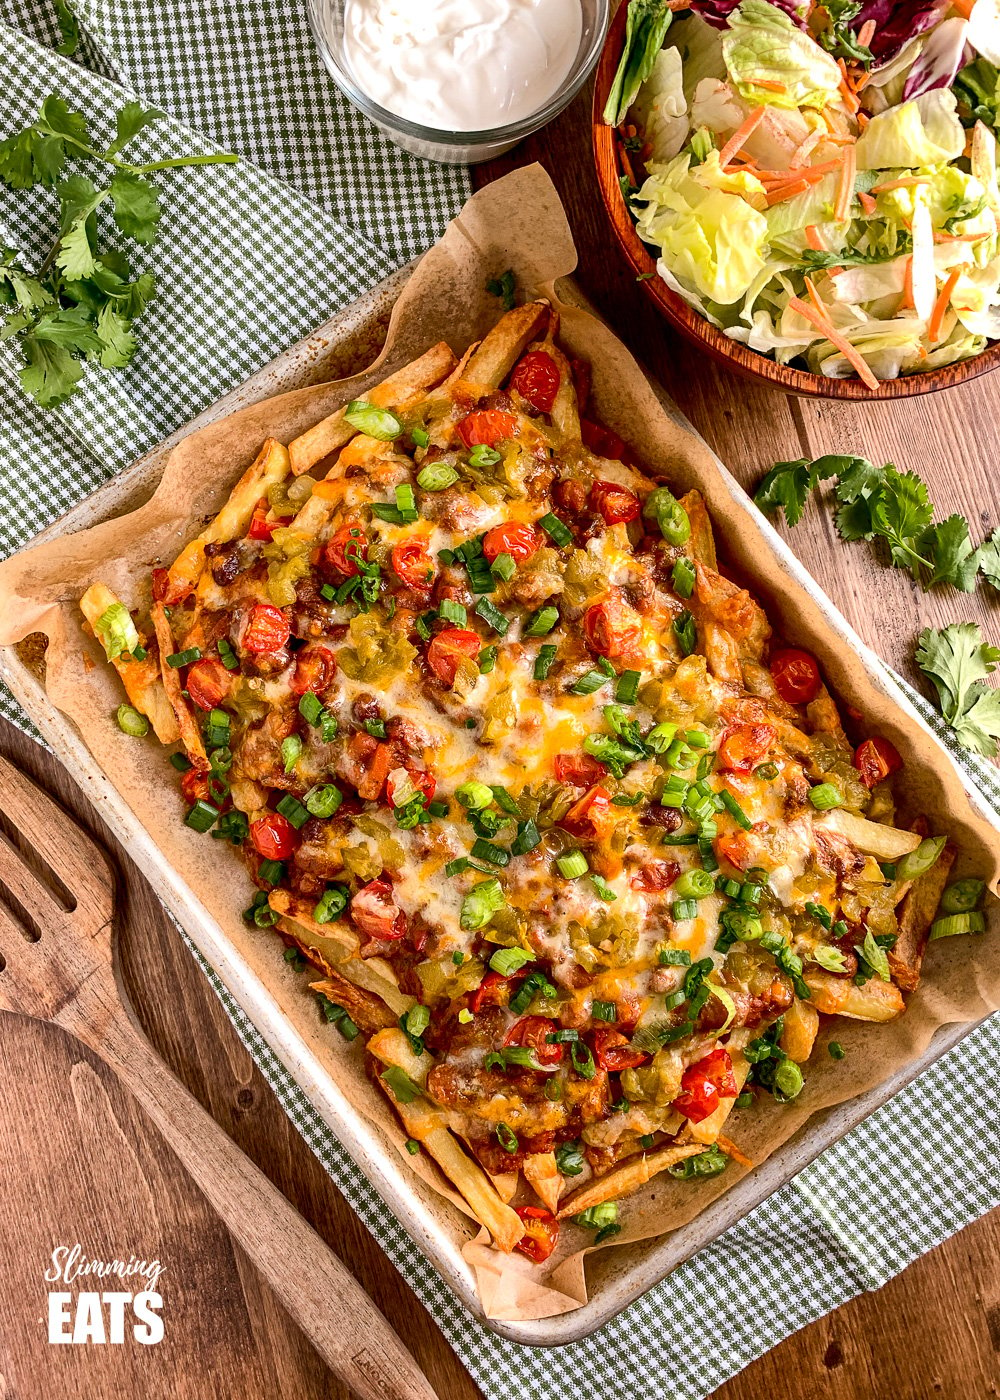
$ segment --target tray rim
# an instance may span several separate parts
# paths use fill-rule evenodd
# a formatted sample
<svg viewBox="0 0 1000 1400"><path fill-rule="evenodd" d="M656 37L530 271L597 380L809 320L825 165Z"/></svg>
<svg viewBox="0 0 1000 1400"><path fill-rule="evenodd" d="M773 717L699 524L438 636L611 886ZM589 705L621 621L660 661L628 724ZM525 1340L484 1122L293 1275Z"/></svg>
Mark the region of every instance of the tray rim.
<svg viewBox="0 0 1000 1400"><path fill-rule="evenodd" d="M544 1348L568 1345L592 1335L683 1263L727 1231L988 1019L942 1025L917 1058L868 1092L816 1113L766 1160L691 1221L668 1234L628 1273L592 1290L587 1304L571 1312L530 1322L509 1322L485 1317L471 1271L455 1241L444 1241L410 1174L372 1124L350 1108L331 1076L282 1012L276 998L237 953L221 929L173 871L90 754L71 722L49 702L42 685L11 647L0 648L0 677L173 915L381 1199L463 1305L491 1332L520 1344ZM133 507L135 495L148 488L165 456L184 437L243 407L315 379L308 372L332 345L375 325L392 306L416 265L412 261L379 283L182 426L33 537L23 548L66 535ZM785 570L808 592L881 689L931 736L961 779L974 807L996 824L974 783L957 765L886 670L766 519L758 521ZM646 376L665 410L699 440L705 442L650 375ZM747 510L749 498L716 455L724 483L739 510ZM559 291L587 311L593 310L571 279L563 279Z"/></svg>

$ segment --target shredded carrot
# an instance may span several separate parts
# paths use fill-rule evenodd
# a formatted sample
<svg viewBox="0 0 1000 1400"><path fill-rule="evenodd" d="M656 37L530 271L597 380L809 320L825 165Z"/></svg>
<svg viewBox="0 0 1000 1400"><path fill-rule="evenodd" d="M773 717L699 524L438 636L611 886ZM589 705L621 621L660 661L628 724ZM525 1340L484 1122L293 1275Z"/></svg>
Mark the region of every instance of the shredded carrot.
<svg viewBox="0 0 1000 1400"><path fill-rule="evenodd" d="M852 115L857 113L860 109L860 102L848 83L846 79L842 79L839 85L839 90L845 104Z"/></svg>
<svg viewBox="0 0 1000 1400"><path fill-rule="evenodd" d="M845 148L843 163L834 210L834 217L839 223L849 219L851 202L853 198L856 173L856 147L852 146Z"/></svg>
<svg viewBox="0 0 1000 1400"><path fill-rule="evenodd" d="M792 167L786 170L756 170L757 177L766 183L787 183L792 180L805 179L811 183L816 183L826 175L840 168L842 163L842 156L821 164Z"/></svg>
<svg viewBox="0 0 1000 1400"><path fill-rule="evenodd" d="M637 130L634 124L631 123L625 127L625 134L627 138L634 139L637 134Z"/></svg>
<svg viewBox="0 0 1000 1400"><path fill-rule="evenodd" d="M824 142L836 146L845 146L854 143L855 137L851 135L836 135L832 131L821 137Z"/></svg>
<svg viewBox="0 0 1000 1400"><path fill-rule="evenodd" d="M941 231L935 231L933 235L933 240L935 244L939 244L963 242L976 242L988 236L986 232L961 234L952 234Z"/></svg>
<svg viewBox="0 0 1000 1400"><path fill-rule="evenodd" d="M908 176L885 182L872 187L871 194L877 194L901 188L909 188L929 183L929 177L913 176Z"/></svg>
<svg viewBox="0 0 1000 1400"><path fill-rule="evenodd" d="M753 86L765 90L781 94L787 91L786 85L774 80L762 80L758 79L753 82Z"/></svg>
<svg viewBox="0 0 1000 1400"><path fill-rule="evenodd" d="M653 153L653 147L651 142L647 141L640 150L640 158L645 162L649 160Z"/></svg>
<svg viewBox="0 0 1000 1400"><path fill-rule="evenodd" d="M857 35L858 44L863 47L868 47L876 31L876 23L874 19L868 19L862 26Z"/></svg>
<svg viewBox="0 0 1000 1400"><path fill-rule="evenodd" d="M767 208L805 192L812 187L807 180L799 180L788 184L774 187L766 195Z"/></svg>
<svg viewBox="0 0 1000 1400"><path fill-rule="evenodd" d="M845 82L848 81L848 73L846 61L843 57L837 58L837 65Z"/></svg>
<svg viewBox="0 0 1000 1400"><path fill-rule="evenodd" d="M756 1164L741 1152L739 1148L728 1138L720 1134L716 1140L718 1146L723 1152L738 1164L749 1169Z"/></svg>
<svg viewBox="0 0 1000 1400"><path fill-rule="evenodd" d="M810 300L819 315L828 321L830 319L828 309L821 299L813 282L809 276L805 276L804 280Z"/></svg>
<svg viewBox="0 0 1000 1400"><path fill-rule="evenodd" d="M762 105L753 109L726 143L720 152L719 157L720 166L724 168L730 160L739 152L746 141L760 123L765 114L765 109Z"/></svg>
<svg viewBox="0 0 1000 1400"><path fill-rule="evenodd" d="M824 244L815 225L811 224L806 226L804 231L807 243L810 248L816 251L826 251Z"/></svg>
<svg viewBox="0 0 1000 1400"><path fill-rule="evenodd" d="M630 185L635 186L637 185L627 150L623 144L619 146L619 153L623 171L627 177Z"/></svg>
<svg viewBox="0 0 1000 1400"><path fill-rule="evenodd" d="M871 119L865 112L859 110L856 114L856 118L860 132L863 132L868 125Z"/></svg>
<svg viewBox="0 0 1000 1400"><path fill-rule="evenodd" d="M952 8L956 10L961 17L967 19L971 16L974 0L953 0Z"/></svg>
<svg viewBox="0 0 1000 1400"><path fill-rule="evenodd" d="M864 212L870 216L876 213L877 206L877 202L869 193L862 191L858 191L857 196Z"/></svg>
<svg viewBox="0 0 1000 1400"><path fill-rule="evenodd" d="M937 298L928 323L927 333L930 341L934 344L939 340L944 317L956 285L963 270L963 266L957 266L952 269Z"/></svg>
<svg viewBox="0 0 1000 1400"><path fill-rule="evenodd" d="M871 76L870 72L862 72L856 79L854 83L854 89L855 93L860 93L868 83Z"/></svg>
<svg viewBox="0 0 1000 1400"><path fill-rule="evenodd" d="M897 310L914 308L913 291L912 264L912 254L906 258L903 293Z"/></svg>
<svg viewBox="0 0 1000 1400"><path fill-rule="evenodd" d="M812 306L795 297L790 297L788 305L802 316L847 359L866 386L873 390L878 390L879 382L862 356L850 342L837 331L828 315L822 314Z"/></svg>

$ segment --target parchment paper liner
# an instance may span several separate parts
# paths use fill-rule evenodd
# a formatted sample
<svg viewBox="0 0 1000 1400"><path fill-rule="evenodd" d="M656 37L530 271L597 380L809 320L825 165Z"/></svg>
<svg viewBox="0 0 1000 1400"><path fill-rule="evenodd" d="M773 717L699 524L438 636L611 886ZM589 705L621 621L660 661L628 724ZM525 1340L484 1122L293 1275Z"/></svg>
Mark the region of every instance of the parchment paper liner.
<svg viewBox="0 0 1000 1400"><path fill-rule="evenodd" d="M149 501L133 513L23 552L0 565L0 645L14 644L35 630L48 634L46 689L53 703L72 719L99 764L176 871L222 926L240 954L319 1049L340 1092L403 1150L404 1137L384 1099L365 1078L360 1059L331 1032L318 1036L312 997L278 957L274 936L246 926L239 915L249 900L249 884L230 848L191 831L178 820L175 774L155 742L138 743L119 732L113 714L121 699L118 680L97 646L82 634L76 600L93 579L105 580L131 607L144 604L150 567L169 563L206 517L214 514L267 435L289 441L387 372L444 338L458 354L490 326L499 308L485 283L511 267L524 294L548 296L561 312L563 344L592 366L594 414L629 442L638 462L682 491L696 485L709 501L723 556L750 578L775 627L817 654L835 693L866 716L870 731L890 736L907 764L899 784L907 811L929 813L936 831L947 829L962 850L957 871L984 875L997 890L999 833L973 809L953 762L936 740L874 684L860 658L836 635L822 610L775 556L752 507L734 499L719 463L695 432L669 415L627 349L596 318L559 298L557 282L575 269L576 253L563 210L549 178L539 166L517 171L476 194L416 269L394 309L386 345L374 364L352 379L300 389L249 407L184 439L170 454L159 486ZM904 1017L884 1027L825 1018L802 1097L784 1108L768 1100L732 1116L726 1130L752 1160L761 1161L792 1135L811 1113L869 1089L922 1052L939 1025L976 1020L1000 1006L1000 975L995 941L989 936L936 942L927 953L924 978ZM582 1234L568 1226L562 1246L543 1271L489 1248L483 1234L464 1245L488 1317L530 1321L569 1311L587 1302ZM662 1234L687 1222L745 1173L733 1163L723 1176L694 1184L658 1176L622 1207L624 1230L610 1248ZM441 1226L470 1237L462 1203L424 1155L406 1162L459 1210L444 1211ZM834 1063L824 1047L837 1038L848 1054Z"/></svg>

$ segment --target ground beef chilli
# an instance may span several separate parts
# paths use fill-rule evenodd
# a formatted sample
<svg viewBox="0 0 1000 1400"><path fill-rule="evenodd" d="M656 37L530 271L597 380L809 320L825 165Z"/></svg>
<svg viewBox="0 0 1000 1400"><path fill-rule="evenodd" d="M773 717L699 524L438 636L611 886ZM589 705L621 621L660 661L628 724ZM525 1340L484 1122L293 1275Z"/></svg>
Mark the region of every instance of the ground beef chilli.
<svg viewBox="0 0 1000 1400"><path fill-rule="evenodd" d="M883 1022L905 1010L901 990L916 987L930 919L955 851L896 817L892 784L905 769L897 748L838 705L801 638L778 636L753 591L728 577L703 498L682 481L653 480L634 467L624 443L577 398L590 373L565 357L556 316L543 301L514 306L461 363L441 344L289 445L268 441L219 514L155 579L150 612L131 615L102 583L87 591L80 608L128 689L121 722L129 735L147 727L175 752L178 819L205 837L206 858L243 855L246 920L275 932L334 1039L359 1037L411 1149L437 1160L503 1250L520 1249L534 1265L615 1229L619 1202L659 1170L693 1177L722 1171L740 1135L741 1113L766 1094L786 1103L801 1091L822 1015ZM982 918L965 892L945 921L950 932L976 931Z"/></svg>

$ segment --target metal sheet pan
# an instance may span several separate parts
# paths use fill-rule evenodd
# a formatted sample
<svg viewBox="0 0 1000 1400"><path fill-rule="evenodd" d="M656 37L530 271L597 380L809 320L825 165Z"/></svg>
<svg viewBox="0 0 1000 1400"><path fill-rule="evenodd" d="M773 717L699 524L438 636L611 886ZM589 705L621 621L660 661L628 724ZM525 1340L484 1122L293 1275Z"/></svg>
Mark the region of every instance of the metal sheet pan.
<svg viewBox="0 0 1000 1400"><path fill-rule="evenodd" d="M323 1058L320 1043L288 1014L286 973L277 957L273 983L258 977L164 859L91 756L72 724L49 703L39 677L13 648L0 649L0 676L169 909L173 913L383 1200L467 1308L496 1333L530 1346L559 1346L586 1337L758 1205L973 1030L970 1023L942 1027L921 1056L872 1091L813 1116L793 1138L690 1223L664 1237L598 1253L588 1265L589 1302L580 1309L555 1318L516 1323L486 1320L476 1293L474 1277L460 1250L468 1232L450 1206L452 1229L442 1229L442 1201L413 1176L385 1136L347 1104ZM198 416L43 532L36 540L57 538L134 509L153 493L170 449L184 436L250 404L284 391L349 375L370 363L383 343L391 309L411 270L404 267ZM898 705L923 723L868 650L773 530L772 543L784 566L813 596L834 628ZM586 306L585 300L571 282L559 285L564 299ZM974 804L989 817L971 781L965 781ZM666 410L693 431L661 393ZM726 474L735 500L742 488Z"/></svg>

